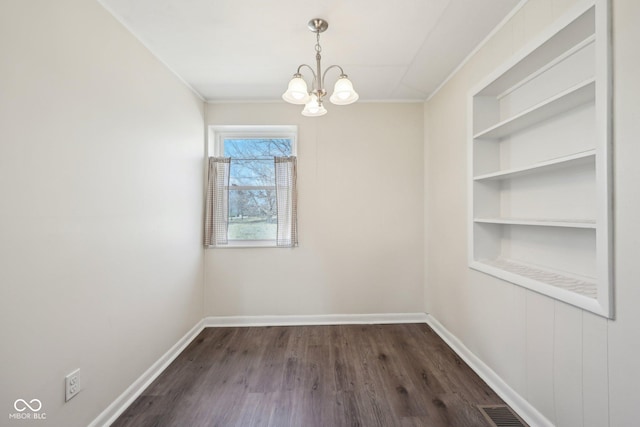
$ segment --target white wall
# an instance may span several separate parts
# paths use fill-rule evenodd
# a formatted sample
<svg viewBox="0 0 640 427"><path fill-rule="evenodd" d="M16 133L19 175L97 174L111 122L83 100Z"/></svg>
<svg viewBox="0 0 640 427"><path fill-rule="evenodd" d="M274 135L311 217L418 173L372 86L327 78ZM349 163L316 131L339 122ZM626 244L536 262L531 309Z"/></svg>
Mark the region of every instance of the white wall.
<svg viewBox="0 0 640 427"><path fill-rule="evenodd" d="M578 0L530 0L426 105L426 158L428 210L426 270L428 274L426 293L428 311L509 384L557 426L625 427L637 424L637 405L640 400L638 355L640 351L640 309L640 289L636 265L640 231L638 185L640 178L638 136L640 132L640 88L637 77L640 61L638 53L640 2L629 0L613 0L614 112L616 321L610 321L557 301L469 269L466 258L467 206L466 97L470 88L575 3Z"/></svg>
<svg viewBox="0 0 640 427"><path fill-rule="evenodd" d="M293 249L208 249L205 258L205 314L209 316L261 315L402 313L423 312L423 104L372 104L360 103L342 107L328 104L328 115L318 118L301 117L299 107L282 103L262 104L207 104L206 122L211 125L238 124L291 124L299 126L298 154L299 222L300 246Z"/></svg>
<svg viewBox="0 0 640 427"><path fill-rule="evenodd" d="M0 425L85 426L202 318L203 251L201 247L202 186L204 140L203 103L93 0L2 0L0 8L0 305ZM47 421L10 421L15 399L40 399ZM64 402L64 375L79 367L84 390L68 403Z"/></svg>

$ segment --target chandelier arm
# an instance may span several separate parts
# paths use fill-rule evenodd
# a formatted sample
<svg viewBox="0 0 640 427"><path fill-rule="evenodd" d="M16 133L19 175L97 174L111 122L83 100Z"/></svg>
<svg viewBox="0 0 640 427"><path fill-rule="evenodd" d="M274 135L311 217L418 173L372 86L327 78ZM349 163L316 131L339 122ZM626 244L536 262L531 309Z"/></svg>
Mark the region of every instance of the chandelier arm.
<svg viewBox="0 0 640 427"><path fill-rule="evenodd" d="M322 76L322 81L324 82L327 72L333 68L338 68L340 71L340 76L346 76L342 67L338 65L331 65L325 70Z"/></svg>
<svg viewBox="0 0 640 427"><path fill-rule="evenodd" d="M311 66L307 64L300 64L298 68L296 74L297 75L302 76L301 71L302 68L304 67L308 68L311 72L313 76L312 85L312 92L316 90L315 89L316 83L318 78L315 72Z"/></svg>
<svg viewBox="0 0 640 427"><path fill-rule="evenodd" d="M296 75L297 74L301 74L301 70L303 67L307 67L312 73L315 80L316 78L316 74L311 66L307 64L301 64L297 69Z"/></svg>

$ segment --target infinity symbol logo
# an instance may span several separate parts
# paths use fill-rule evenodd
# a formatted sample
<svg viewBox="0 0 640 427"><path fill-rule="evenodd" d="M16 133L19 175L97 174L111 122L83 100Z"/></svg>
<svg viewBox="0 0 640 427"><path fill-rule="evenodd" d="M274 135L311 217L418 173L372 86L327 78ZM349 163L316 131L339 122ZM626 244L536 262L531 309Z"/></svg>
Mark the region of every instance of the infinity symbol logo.
<svg viewBox="0 0 640 427"><path fill-rule="evenodd" d="M21 412L25 411L27 408L34 412L38 412L42 407L42 402L38 399L32 399L29 403L23 399L17 399L14 403L14 407L16 411Z"/></svg>

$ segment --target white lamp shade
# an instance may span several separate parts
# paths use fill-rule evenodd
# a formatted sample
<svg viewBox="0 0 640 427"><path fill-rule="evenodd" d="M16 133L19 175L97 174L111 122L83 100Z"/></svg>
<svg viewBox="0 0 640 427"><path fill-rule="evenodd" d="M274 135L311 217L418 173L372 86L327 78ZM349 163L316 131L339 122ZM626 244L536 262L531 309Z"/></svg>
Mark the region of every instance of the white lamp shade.
<svg viewBox="0 0 640 427"><path fill-rule="evenodd" d="M309 95L307 85L304 79L298 75L293 77L290 81L288 85L287 91L281 97L286 101L293 104L306 104L309 100Z"/></svg>
<svg viewBox="0 0 640 427"><path fill-rule="evenodd" d="M309 100L306 104L301 114L308 117L316 117L324 115L328 112L327 111L322 104L322 102L318 102L317 94L312 94Z"/></svg>
<svg viewBox="0 0 640 427"><path fill-rule="evenodd" d="M359 99L359 95L355 91L351 82L346 76L341 76L336 82L334 88L333 94L331 95L330 100L333 104L340 105L347 105L357 101Z"/></svg>

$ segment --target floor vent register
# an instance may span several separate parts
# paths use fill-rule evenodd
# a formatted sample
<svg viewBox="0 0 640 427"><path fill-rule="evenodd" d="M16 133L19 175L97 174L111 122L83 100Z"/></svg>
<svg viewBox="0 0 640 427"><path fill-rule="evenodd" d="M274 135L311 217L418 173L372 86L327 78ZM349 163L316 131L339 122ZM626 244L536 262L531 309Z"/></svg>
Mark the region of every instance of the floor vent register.
<svg viewBox="0 0 640 427"><path fill-rule="evenodd" d="M526 423L506 405L478 405L478 407L492 427L528 427Z"/></svg>

